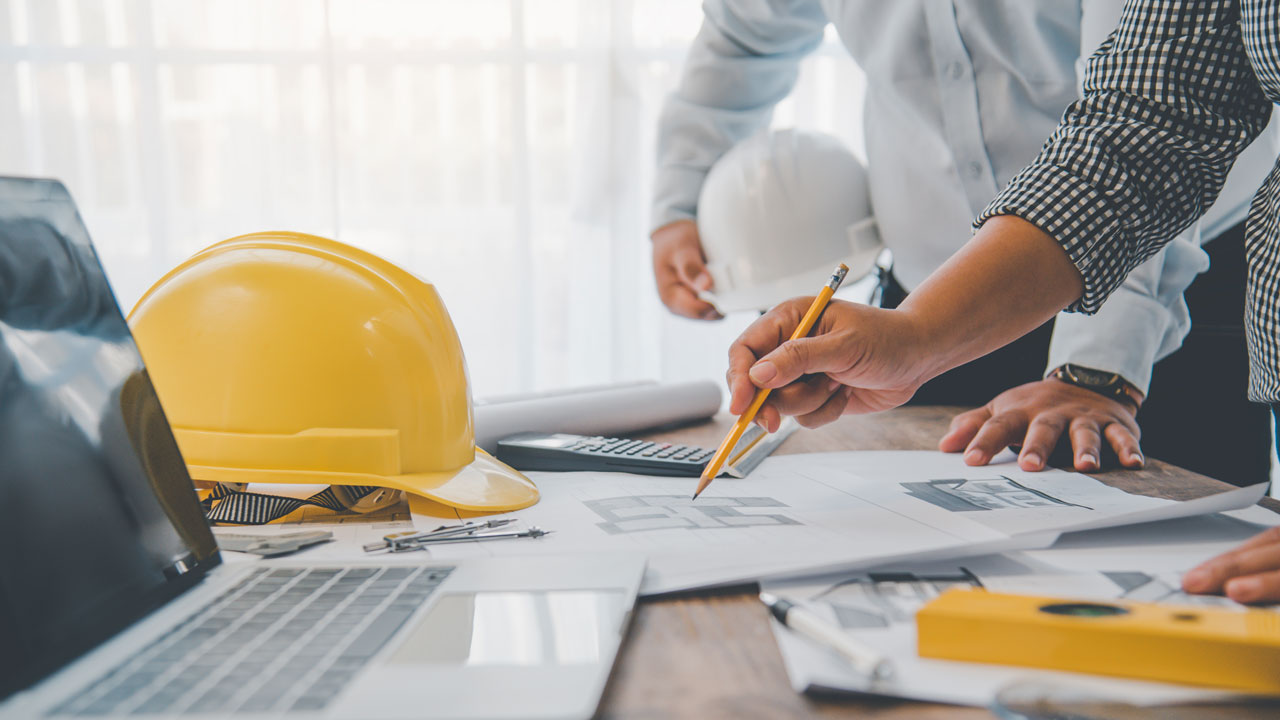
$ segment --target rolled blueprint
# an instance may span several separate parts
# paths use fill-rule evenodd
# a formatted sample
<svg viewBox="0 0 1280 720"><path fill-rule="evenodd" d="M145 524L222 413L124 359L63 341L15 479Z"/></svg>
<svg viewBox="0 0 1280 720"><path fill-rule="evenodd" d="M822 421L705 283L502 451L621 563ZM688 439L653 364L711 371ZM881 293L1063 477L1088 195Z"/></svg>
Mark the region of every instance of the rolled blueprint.
<svg viewBox="0 0 1280 720"><path fill-rule="evenodd" d="M718 383L707 380L681 383L660 383L652 382L585 388L554 393L501 398L476 403L475 410L475 443L486 451L495 452L498 439L522 432L560 432L584 435L622 435L656 427L692 421L712 416L720 409L722 398Z"/></svg>

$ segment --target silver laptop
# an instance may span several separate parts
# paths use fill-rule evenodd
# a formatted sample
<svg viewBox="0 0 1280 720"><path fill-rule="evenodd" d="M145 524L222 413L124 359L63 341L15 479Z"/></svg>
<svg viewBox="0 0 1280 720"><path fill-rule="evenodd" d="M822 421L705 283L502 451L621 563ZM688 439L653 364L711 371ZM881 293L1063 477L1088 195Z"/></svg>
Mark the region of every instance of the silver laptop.
<svg viewBox="0 0 1280 720"><path fill-rule="evenodd" d="M0 178L0 717L129 717L522 718L589 717L598 704L632 609L644 567L639 557L601 556L501 559L435 563L426 554L406 562L335 563L266 561L224 565L151 384L70 196L57 182Z"/></svg>

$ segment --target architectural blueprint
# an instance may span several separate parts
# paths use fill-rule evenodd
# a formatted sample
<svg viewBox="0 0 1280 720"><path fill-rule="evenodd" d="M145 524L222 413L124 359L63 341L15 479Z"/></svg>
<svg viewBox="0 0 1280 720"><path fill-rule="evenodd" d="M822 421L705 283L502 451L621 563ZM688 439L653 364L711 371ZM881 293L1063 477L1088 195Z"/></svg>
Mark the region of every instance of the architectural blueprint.
<svg viewBox="0 0 1280 720"><path fill-rule="evenodd" d="M740 508L786 508L785 504L768 497L711 497L695 502L687 495L650 495L626 496L584 501L583 505L600 516L603 521L596 525L610 535L617 534L675 529L729 529L750 526L777 525L800 525L799 521L781 513L749 514L742 512Z"/></svg>
<svg viewBox="0 0 1280 720"><path fill-rule="evenodd" d="M816 594L809 600L826 603L831 607L840 626L852 630L875 628L887 628L896 623L910 622L920 606L952 587L982 587L981 581L962 565L941 571L916 573L909 570L870 572L841 581Z"/></svg>
<svg viewBox="0 0 1280 720"><path fill-rule="evenodd" d="M477 555L606 552L643 553L649 560L642 593L652 594L786 576L852 570L891 560L921 561L1049 545L1060 532L1092 524L1113 525L1161 514L1202 513L1220 509L1211 503L1249 505L1258 498L1224 494L1221 500L1178 502L1128 494L1082 475L1057 470L1026 474L1010 463L978 468L967 467L959 455L930 452L851 452L771 456L746 478L721 477L695 501L690 498L697 480L612 473L529 473L541 492L539 504L510 514L526 526L535 525L552 533L536 540L457 544L431 548L432 557L444 559ZM994 505L985 511L959 512L919 496L915 486L941 480L949 497ZM420 511L411 497L415 525L428 529L441 521Z"/></svg>
<svg viewBox="0 0 1280 720"><path fill-rule="evenodd" d="M1029 488L1007 477L1001 476L997 478L964 479L960 478L931 480L926 482L905 482L900 484L908 494L952 512L984 511L1002 509L1048 507L1058 506L1091 508L1061 500L1045 492Z"/></svg>

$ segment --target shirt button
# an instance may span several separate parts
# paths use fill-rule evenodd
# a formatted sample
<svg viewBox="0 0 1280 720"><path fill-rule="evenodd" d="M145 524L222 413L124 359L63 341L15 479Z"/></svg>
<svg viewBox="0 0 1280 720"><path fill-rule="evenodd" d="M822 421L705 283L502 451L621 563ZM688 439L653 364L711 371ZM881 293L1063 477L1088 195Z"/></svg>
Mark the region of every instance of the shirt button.
<svg viewBox="0 0 1280 720"><path fill-rule="evenodd" d="M983 174L983 168L981 164L975 161L974 161L967 164L965 169L970 178L975 179L979 179Z"/></svg>
<svg viewBox="0 0 1280 720"><path fill-rule="evenodd" d="M952 79L960 79L964 73L963 66L958 62L951 62L946 67L946 75Z"/></svg>

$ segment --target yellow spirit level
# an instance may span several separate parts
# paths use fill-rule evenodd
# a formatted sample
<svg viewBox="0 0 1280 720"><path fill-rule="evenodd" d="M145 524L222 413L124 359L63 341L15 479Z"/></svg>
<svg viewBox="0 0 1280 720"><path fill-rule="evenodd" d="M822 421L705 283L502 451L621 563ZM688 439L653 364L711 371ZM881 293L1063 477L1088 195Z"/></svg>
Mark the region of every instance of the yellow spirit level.
<svg viewBox="0 0 1280 720"><path fill-rule="evenodd" d="M960 588L949 590L923 607L917 614L918 650L920 657L1032 667L1263 692L1280 692L1280 613L1257 609L1183 606L1122 602L1099 603L987 592L980 589Z"/></svg>

